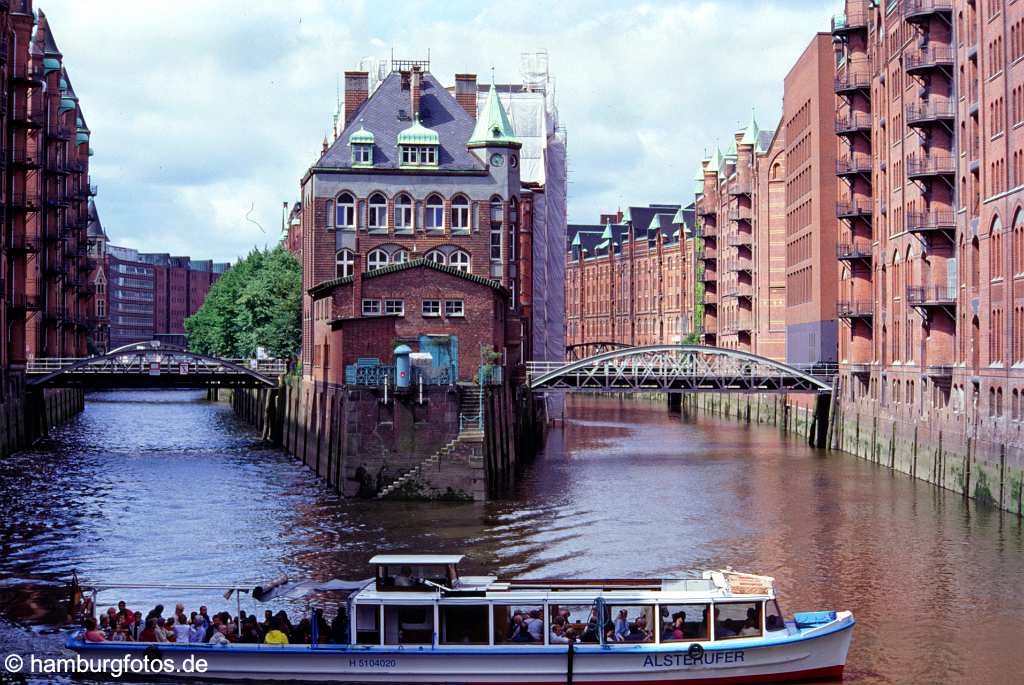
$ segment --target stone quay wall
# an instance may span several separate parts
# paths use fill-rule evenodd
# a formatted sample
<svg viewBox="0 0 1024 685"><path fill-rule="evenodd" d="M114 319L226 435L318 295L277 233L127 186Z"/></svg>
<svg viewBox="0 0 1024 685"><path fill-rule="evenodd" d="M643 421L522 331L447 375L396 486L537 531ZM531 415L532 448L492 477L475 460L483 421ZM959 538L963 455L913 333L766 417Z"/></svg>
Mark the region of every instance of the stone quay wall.
<svg viewBox="0 0 1024 685"><path fill-rule="evenodd" d="M51 429L63 423L84 409L84 391L75 388L35 389L27 387L23 373L9 372L3 375L0 385L0 457L4 457L13 452L26 448L36 440L49 434Z"/></svg>

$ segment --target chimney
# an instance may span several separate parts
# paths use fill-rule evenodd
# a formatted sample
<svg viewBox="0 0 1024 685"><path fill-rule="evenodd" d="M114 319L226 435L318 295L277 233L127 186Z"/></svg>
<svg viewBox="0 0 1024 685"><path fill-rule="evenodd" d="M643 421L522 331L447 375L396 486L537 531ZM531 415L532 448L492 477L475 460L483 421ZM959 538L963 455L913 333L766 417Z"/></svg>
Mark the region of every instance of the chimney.
<svg viewBox="0 0 1024 685"><path fill-rule="evenodd" d="M477 115L477 78L476 74L455 74L455 96L457 101L470 116L475 120Z"/></svg>
<svg viewBox="0 0 1024 685"><path fill-rule="evenodd" d="M366 100L368 96L369 80L368 72L364 71L346 71L344 74L344 104L345 126L347 127L353 120L358 109Z"/></svg>
<svg viewBox="0 0 1024 685"><path fill-rule="evenodd" d="M422 74L419 66L413 66L410 73L409 83L410 85L410 114L414 120L418 119L420 108L420 98L422 87Z"/></svg>

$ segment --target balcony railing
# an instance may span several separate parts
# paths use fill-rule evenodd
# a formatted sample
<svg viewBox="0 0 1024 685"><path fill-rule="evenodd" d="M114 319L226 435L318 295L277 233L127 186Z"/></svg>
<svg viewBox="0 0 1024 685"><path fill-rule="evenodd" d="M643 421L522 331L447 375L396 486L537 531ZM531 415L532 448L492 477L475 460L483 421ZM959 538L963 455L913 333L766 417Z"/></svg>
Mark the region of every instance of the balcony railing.
<svg viewBox="0 0 1024 685"><path fill-rule="evenodd" d="M84 172L87 167L85 163L78 160L69 160L67 163L67 167L70 172L79 173Z"/></svg>
<svg viewBox="0 0 1024 685"><path fill-rule="evenodd" d="M866 132L871 130L872 126L872 117L870 113L864 112L851 112L844 115L838 115L835 120L835 130L837 134L844 135L860 132Z"/></svg>
<svg viewBox="0 0 1024 685"><path fill-rule="evenodd" d="M726 297L741 298L752 298L752 286L748 284L735 284L728 287L725 293Z"/></svg>
<svg viewBox="0 0 1024 685"><path fill-rule="evenodd" d="M45 165L46 170L52 173L64 174L68 172L67 166L65 161L60 159L48 159Z"/></svg>
<svg viewBox="0 0 1024 685"><path fill-rule="evenodd" d="M738 247L748 247L752 245L752 235L745 233L737 233L730 236L727 241L729 246Z"/></svg>
<svg viewBox="0 0 1024 685"><path fill-rule="evenodd" d="M953 364L927 364L925 367L925 374L933 378L951 378L953 373Z"/></svg>
<svg viewBox="0 0 1024 685"><path fill-rule="evenodd" d="M8 156L11 164L26 167L39 167L39 156L37 151L28 149L26 146L11 147L8 152Z"/></svg>
<svg viewBox="0 0 1024 685"><path fill-rule="evenodd" d="M955 175L955 160L952 155L944 154L932 154L919 156L910 156L907 160L907 178L922 178L934 176Z"/></svg>
<svg viewBox="0 0 1024 685"><path fill-rule="evenodd" d="M836 303L837 316L840 318L849 319L872 318L874 313L874 304L871 300L859 301L841 300Z"/></svg>
<svg viewBox="0 0 1024 685"><path fill-rule="evenodd" d="M871 373L871 364L866 362L845 362L840 365L840 369L845 369L848 373L856 375L866 375Z"/></svg>
<svg viewBox="0 0 1024 685"><path fill-rule="evenodd" d="M910 305L923 307L930 306L948 306L955 305L957 296L957 287L954 285L942 285L936 286L907 286L907 301Z"/></svg>
<svg viewBox="0 0 1024 685"><path fill-rule="evenodd" d="M9 202L12 207L21 209L30 210L38 209L39 203L38 195L36 192L14 191L9 195Z"/></svg>
<svg viewBox="0 0 1024 685"><path fill-rule="evenodd" d="M753 330L752 317L739 317L734 320L723 324L722 329L722 334L731 334L748 333Z"/></svg>
<svg viewBox="0 0 1024 685"><path fill-rule="evenodd" d="M701 276L700 280L705 283L713 283L717 282L717 274L714 270L710 270L705 268Z"/></svg>
<svg viewBox="0 0 1024 685"><path fill-rule="evenodd" d="M955 117L955 107L952 102L944 101L938 102L930 102L908 105L906 108L906 121L908 125L914 125L934 123L942 121L952 121Z"/></svg>
<svg viewBox="0 0 1024 685"><path fill-rule="evenodd" d="M860 199L862 200L842 201L836 203L836 217L845 219L861 217L870 217L873 210L871 200Z"/></svg>
<svg viewBox="0 0 1024 685"><path fill-rule="evenodd" d="M742 182L737 181L730 186L727 193L731 196L750 195L752 191L752 185L750 181Z"/></svg>
<svg viewBox="0 0 1024 685"><path fill-rule="evenodd" d="M25 102L19 102L11 109L10 118L13 123L17 123L32 127L41 127L45 121L45 114L41 108Z"/></svg>
<svg viewBox="0 0 1024 685"><path fill-rule="evenodd" d="M859 90L869 90L872 77L870 67L848 63L845 68L841 72L837 74L834 80L834 89L837 94L841 94Z"/></svg>
<svg viewBox="0 0 1024 685"><path fill-rule="evenodd" d="M909 73L937 68L951 68L954 63L954 48L947 46L932 46L905 53L904 58L904 68Z"/></svg>
<svg viewBox="0 0 1024 685"><path fill-rule="evenodd" d="M42 81L44 74L42 65L34 63L30 64L24 62L20 63L16 63L13 68L11 73L13 78L18 81L37 82Z"/></svg>
<svg viewBox="0 0 1024 685"><path fill-rule="evenodd" d="M38 294L14 293L8 299L8 307L14 310L29 311L39 311L41 299Z"/></svg>
<svg viewBox="0 0 1024 685"><path fill-rule="evenodd" d="M953 0L905 0L903 14L904 18L908 21L921 21L929 19L933 15L939 13L952 13L953 7Z"/></svg>
<svg viewBox="0 0 1024 685"><path fill-rule="evenodd" d="M752 260L748 259L738 258L731 263L730 270L736 272L752 272Z"/></svg>
<svg viewBox="0 0 1024 685"><path fill-rule="evenodd" d="M911 233L950 232L955 231L955 213L951 210L935 210L933 211L912 211L907 214L907 231Z"/></svg>
<svg viewBox="0 0 1024 685"><path fill-rule="evenodd" d="M11 252L30 253L38 253L40 249L40 241L33 236L17 235L11 235L7 243L7 250Z"/></svg>
<svg viewBox="0 0 1024 685"><path fill-rule="evenodd" d="M857 10L838 15L834 15L831 22L831 30L832 34L837 36L846 34L853 31L866 29L868 25L868 13L862 10Z"/></svg>
<svg viewBox="0 0 1024 685"><path fill-rule="evenodd" d="M72 132L70 128L65 126L54 126L49 129L48 134L50 137L62 140L66 140L70 139Z"/></svg>
<svg viewBox="0 0 1024 685"><path fill-rule="evenodd" d="M872 170L872 160L870 156L866 154L856 154L852 156L843 157L837 160L836 165L836 176L844 176L864 174L870 174Z"/></svg>
<svg viewBox="0 0 1024 685"><path fill-rule="evenodd" d="M701 233L703 238L707 239L709 238L713 240L717 239L718 231L718 227L713 223L709 224L705 223L702 227Z"/></svg>
<svg viewBox="0 0 1024 685"><path fill-rule="evenodd" d="M842 261L863 260L871 260L872 256L872 250L870 244L864 243L840 243L836 245L836 254L838 259Z"/></svg>
<svg viewBox="0 0 1024 685"><path fill-rule="evenodd" d="M738 207L729 210L727 216L728 220L733 221L751 221L751 207Z"/></svg>

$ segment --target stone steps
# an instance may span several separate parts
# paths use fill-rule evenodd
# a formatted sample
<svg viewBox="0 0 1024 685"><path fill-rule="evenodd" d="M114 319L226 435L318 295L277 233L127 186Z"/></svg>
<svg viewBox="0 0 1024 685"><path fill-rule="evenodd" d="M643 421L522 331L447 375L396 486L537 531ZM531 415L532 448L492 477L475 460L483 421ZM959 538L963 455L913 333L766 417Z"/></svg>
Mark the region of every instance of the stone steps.
<svg viewBox="0 0 1024 685"><path fill-rule="evenodd" d="M457 446L460 438L456 437L436 452L405 472L385 487L377 494L376 499L383 499L399 489L412 480L418 477L426 470L432 467L437 467L440 463L441 459L449 455Z"/></svg>

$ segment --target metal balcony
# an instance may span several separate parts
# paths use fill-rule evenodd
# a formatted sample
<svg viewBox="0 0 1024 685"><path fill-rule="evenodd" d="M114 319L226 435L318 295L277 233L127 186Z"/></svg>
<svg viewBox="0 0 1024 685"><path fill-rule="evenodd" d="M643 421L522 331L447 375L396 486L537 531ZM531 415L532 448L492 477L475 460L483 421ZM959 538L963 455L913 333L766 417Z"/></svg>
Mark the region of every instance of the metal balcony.
<svg viewBox="0 0 1024 685"><path fill-rule="evenodd" d="M33 236L17 235L11 235L7 241L6 248L9 253L21 253L25 254L32 253L38 253L41 248L39 240Z"/></svg>
<svg viewBox="0 0 1024 685"><path fill-rule="evenodd" d="M72 135L72 131L69 127L63 126L54 126L49 129L47 133L49 137L61 140L69 140Z"/></svg>
<svg viewBox="0 0 1024 685"><path fill-rule="evenodd" d="M933 177L955 176L956 167L954 156L947 154L932 154L928 155L908 157L906 171L908 179L925 179Z"/></svg>
<svg viewBox="0 0 1024 685"><path fill-rule="evenodd" d="M43 270L46 275L55 278L62 278L68 274L68 266L62 261L46 265Z"/></svg>
<svg viewBox="0 0 1024 685"><path fill-rule="evenodd" d="M870 244L862 243L840 243L836 245L836 255L838 260L843 261L871 261L872 257L872 250Z"/></svg>
<svg viewBox="0 0 1024 685"><path fill-rule="evenodd" d="M23 62L19 64L16 63L11 72L12 79L17 83L32 85L37 85L41 83L44 77L42 64L28 64Z"/></svg>
<svg viewBox="0 0 1024 685"><path fill-rule="evenodd" d="M751 273L753 269L752 260L748 259L738 258L732 262L729 268L729 271L743 273Z"/></svg>
<svg viewBox="0 0 1024 685"><path fill-rule="evenodd" d="M847 64L847 68L837 75L834 80L834 91L839 95L850 93L857 91L866 91L870 89L871 77L871 70L864 68L851 68Z"/></svg>
<svg viewBox="0 0 1024 685"><path fill-rule="evenodd" d="M844 370L853 375L869 375L871 372L871 364L866 362L846 362L840 364L840 369Z"/></svg>
<svg viewBox="0 0 1024 685"><path fill-rule="evenodd" d="M835 120L835 132L839 135L850 135L860 133L870 133L872 126L872 117L870 113L862 112L851 112L847 114L837 116Z"/></svg>
<svg viewBox="0 0 1024 685"><path fill-rule="evenodd" d="M702 238L707 239L716 240L718 235L718 227L714 224L709 224L711 225L705 223L702 227Z"/></svg>
<svg viewBox="0 0 1024 685"><path fill-rule="evenodd" d="M41 107L32 106L22 101L21 103L15 104L10 113L10 120L12 124L19 125L31 128L41 128L45 123L45 114Z"/></svg>
<svg viewBox="0 0 1024 685"><path fill-rule="evenodd" d="M934 379L940 380L943 379L949 380L952 376L954 368L952 364L927 364L924 370L926 375Z"/></svg>
<svg viewBox="0 0 1024 685"><path fill-rule="evenodd" d="M837 317L843 319L869 319L873 318L874 312L874 304L871 300L865 301L855 301L839 300L836 304Z"/></svg>
<svg viewBox="0 0 1024 685"><path fill-rule="evenodd" d="M8 157L11 165L24 168L36 168L40 166L39 156L37 151L31 150L23 146L19 147L11 147L8 152Z"/></svg>
<svg viewBox="0 0 1024 685"><path fill-rule="evenodd" d="M68 172L79 173L86 171L87 165L81 161L75 160L71 160L67 161Z"/></svg>
<svg viewBox="0 0 1024 685"><path fill-rule="evenodd" d="M728 288L725 294L726 297L741 299L748 299L752 298L753 292L752 286L749 284L734 284Z"/></svg>
<svg viewBox="0 0 1024 685"><path fill-rule="evenodd" d="M918 104L914 104L906 106L906 123L910 126L921 126L938 123L942 123L949 127L955 118L955 105L951 102L928 102Z"/></svg>
<svg viewBox="0 0 1024 685"><path fill-rule="evenodd" d="M934 46L905 53L904 58L904 67L907 74L922 73L934 69L951 69L954 63L955 53L954 48L947 46Z"/></svg>
<svg viewBox="0 0 1024 685"><path fill-rule="evenodd" d="M7 299L9 309L16 311L39 311L41 299L37 294L15 293Z"/></svg>
<svg viewBox="0 0 1024 685"><path fill-rule="evenodd" d="M907 231L914 234L926 234L936 232L947 234L954 232L956 227L955 214L952 210L938 210L923 212L908 212L907 217Z"/></svg>
<svg viewBox="0 0 1024 685"><path fill-rule="evenodd" d="M45 163L45 168L48 172L56 174L65 174L69 172L65 161L58 159L50 159Z"/></svg>
<svg viewBox="0 0 1024 685"><path fill-rule="evenodd" d="M740 317L735 320L722 325L722 333L727 335L734 334L750 333L753 329L752 319L749 317Z"/></svg>
<svg viewBox="0 0 1024 685"><path fill-rule="evenodd" d="M938 307L942 308L955 307L957 296L957 287L953 285L942 285L938 286L908 286L906 294L908 305L924 308L933 307Z"/></svg>
<svg viewBox="0 0 1024 685"><path fill-rule="evenodd" d="M868 26L868 13L862 10L858 10L844 14L834 15L831 21L831 32L833 36L845 36L852 32L860 30L866 30Z"/></svg>
<svg viewBox="0 0 1024 685"><path fill-rule="evenodd" d="M748 181L746 182L736 182L731 185L728 190L728 195L733 196L750 195L752 192L752 183Z"/></svg>
<svg viewBox="0 0 1024 685"><path fill-rule="evenodd" d="M39 201L38 194L34 192L15 191L9 194L9 204L12 209L24 211L36 211L39 207Z"/></svg>
<svg viewBox="0 0 1024 685"><path fill-rule="evenodd" d="M909 22L926 22L933 16L939 14L949 14L951 18L953 7L953 0L905 0L903 14L904 19Z"/></svg>
<svg viewBox="0 0 1024 685"><path fill-rule="evenodd" d="M836 175L842 177L861 175L870 175L872 170L872 160L870 156L866 154L854 154L856 155L841 158L836 161Z"/></svg>
<svg viewBox="0 0 1024 685"><path fill-rule="evenodd" d="M706 261L716 261L718 257L717 256L717 250L713 249L709 250L705 248L700 257L701 260Z"/></svg>
<svg viewBox="0 0 1024 685"><path fill-rule="evenodd" d="M700 281L704 283L716 283L718 279L717 278L717 273L712 270L705 269L701 275Z"/></svg>
<svg viewBox="0 0 1024 685"><path fill-rule="evenodd" d="M856 200L854 201L841 201L836 203L836 217L842 219L867 218L871 216L873 211L871 200Z"/></svg>
<svg viewBox="0 0 1024 685"><path fill-rule="evenodd" d="M729 210L727 216L727 220L736 222L743 221L747 222L751 221L751 207L738 207Z"/></svg>
<svg viewBox="0 0 1024 685"><path fill-rule="evenodd" d="M750 247L752 244L752 236L747 233L737 233L728 237L727 243L729 246L736 247Z"/></svg>
<svg viewBox="0 0 1024 685"><path fill-rule="evenodd" d="M701 201L697 203L697 214L700 216L709 216L717 214L718 204L718 197L711 195L705 195Z"/></svg>
<svg viewBox="0 0 1024 685"><path fill-rule="evenodd" d="M70 203L70 199L67 194L61 192L57 192L48 195L45 201L46 205L52 207L67 207Z"/></svg>

